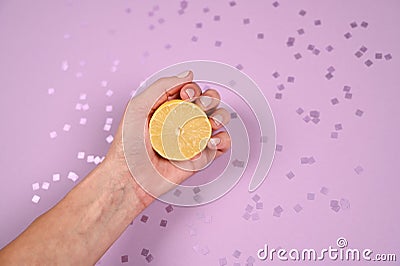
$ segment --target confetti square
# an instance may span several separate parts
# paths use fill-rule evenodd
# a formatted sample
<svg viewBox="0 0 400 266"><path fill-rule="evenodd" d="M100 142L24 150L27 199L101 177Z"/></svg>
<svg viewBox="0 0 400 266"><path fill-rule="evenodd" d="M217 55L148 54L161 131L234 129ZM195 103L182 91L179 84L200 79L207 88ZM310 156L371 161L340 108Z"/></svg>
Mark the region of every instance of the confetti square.
<svg viewBox="0 0 400 266"><path fill-rule="evenodd" d="M49 95L53 95L55 93L55 89L53 88L48 88L48 93Z"/></svg>
<svg viewBox="0 0 400 266"><path fill-rule="evenodd" d="M342 198L340 201L340 206L342 210L346 210L350 209L350 204L349 200Z"/></svg>
<svg viewBox="0 0 400 266"><path fill-rule="evenodd" d="M350 93L346 93L344 98L348 99L352 99L352 94Z"/></svg>
<svg viewBox="0 0 400 266"><path fill-rule="evenodd" d="M125 263L128 262L128 255L125 255L121 256L121 263Z"/></svg>
<svg viewBox="0 0 400 266"><path fill-rule="evenodd" d="M227 265L227 259L225 258L220 258L219 261L219 266L223 266Z"/></svg>
<svg viewBox="0 0 400 266"><path fill-rule="evenodd" d="M296 78L292 76L288 76L287 81L289 83L294 83L295 79Z"/></svg>
<svg viewBox="0 0 400 266"><path fill-rule="evenodd" d="M298 212L302 211L303 208L302 207L300 204L296 204L293 208L295 211L295 212L300 213Z"/></svg>
<svg viewBox="0 0 400 266"><path fill-rule="evenodd" d="M294 56L296 60L298 60L302 58L302 55L300 53L296 53Z"/></svg>
<svg viewBox="0 0 400 266"><path fill-rule="evenodd" d="M245 212L242 216L245 220L249 220L251 216L248 212Z"/></svg>
<svg viewBox="0 0 400 266"><path fill-rule="evenodd" d="M216 41L214 45L217 47L220 47L222 44L222 42L220 41Z"/></svg>
<svg viewBox="0 0 400 266"><path fill-rule="evenodd" d="M342 124L340 123L336 124L335 124L334 128L336 128L334 129L338 131L343 129Z"/></svg>
<svg viewBox="0 0 400 266"><path fill-rule="evenodd" d="M321 20L317 19L319 20L315 20L314 23L315 26L319 26L323 24L322 23Z"/></svg>
<svg viewBox="0 0 400 266"><path fill-rule="evenodd" d="M275 8L279 6L279 2L276 1L271 4L275 7Z"/></svg>
<svg viewBox="0 0 400 266"><path fill-rule="evenodd" d="M257 39L264 39L264 34L262 33L258 33L257 35Z"/></svg>
<svg viewBox="0 0 400 266"><path fill-rule="evenodd" d="M355 54L356 57L359 58L364 55L363 54L361 51L357 51Z"/></svg>
<svg viewBox="0 0 400 266"><path fill-rule="evenodd" d="M275 71L272 75L274 78L277 78L281 75L279 73Z"/></svg>
<svg viewBox="0 0 400 266"><path fill-rule="evenodd" d="M149 262L150 262L155 258L151 255L153 254L148 254L150 255L146 256L146 261Z"/></svg>
<svg viewBox="0 0 400 266"><path fill-rule="evenodd" d="M344 34L344 36L346 39L350 39L352 36L353 35L349 32L348 32Z"/></svg>
<svg viewBox="0 0 400 266"><path fill-rule="evenodd" d="M368 23L364 21L360 24L361 27L366 28L368 27Z"/></svg>
<svg viewBox="0 0 400 266"><path fill-rule="evenodd" d="M280 152L281 151L283 150L283 146L279 144L276 144L276 149L275 150Z"/></svg>
<svg viewBox="0 0 400 266"><path fill-rule="evenodd" d="M355 22L351 22L350 25L351 28L356 28L358 26L356 22L354 21Z"/></svg>
<svg viewBox="0 0 400 266"><path fill-rule="evenodd" d="M367 52L368 48L365 46L361 46L359 50L363 53Z"/></svg>
<svg viewBox="0 0 400 266"><path fill-rule="evenodd" d="M85 152L78 152L77 157L79 159L84 159L85 157Z"/></svg>
<svg viewBox="0 0 400 266"><path fill-rule="evenodd" d="M60 180L60 174L56 173L58 174L54 174L52 175L52 179L55 183L56 182Z"/></svg>
<svg viewBox="0 0 400 266"><path fill-rule="evenodd" d="M48 182L43 182L41 188L44 190L48 190L50 186L50 183Z"/></svg>
<svg viewBox="0 0 400 266"><path fill-rule="evenodd" d="M301 35L305 34L305 30L301 28L302 29L298 29L297 32L300 36Z"/></svg>
<svg viewBox="0 0 400 266"><path fill-rule="evenodd" d="M141 252L141 255L146 257L149 253L149 249L147 249L143 248Z"/></svg>
<svg viewBox="0 0 400 266"><path fill-rule="evenodd" d="M108 137L107 135L106 142L110 144L114 139L112 135L109 135Z"/></svg>
<svg viewBox="0 0 400 266"><path fill-rule="evenodd" d="M173 194L174 194L174 196L178 197L183 193L178 189L176 189Z"/></svg>
<svg viewBox="0 0 400 266"><path fill-rule="evenodd" d="M383 58L383 54L381 53L375 53L375 59L382 59Z"/></svg>
<svg viewBox="0 0 400 266"><path fill-rule="evenodd" d="M329 193L329 189L326 187L322 187L320 191L321 194L327 195Z"/></svg>
<svg viewBox="0 0 400 266"><path fill-rule="evenodd" d="M314 200L315 198L315 193L307 193L307 200Z"/></svg>
<svg viewBox="0 0 400 266"><path fill-rule="evenodd" d="M262 198L257 194L255 194L252 198L253 201L257 202Z"/></svg>
<svg viewBox="0 0 400 266"><path fill-rule="evenodd" d="M145 215L142 215L140 220L141 222L146 223L148 221L149 217Z"/></svg>
<svg viewBox="0 0 400 266"><path fill-rule="evenodd" d="M253 213L251 216L252 220L255 221L259 220L260 218L258 213Z"/></svg>
<svg viewBox="0 0 400 266"><path fill-rule="evenodd" d="M285 86L283 84L279 84L277 87L278 91L279 89L280 91L285 89Z"/></svg>
<svg viewBox="0 0 400 266"><path fill-rule="evenodd" d="M32 190L34 191L39 189L40 187L39 183L35 183L33 184L32 185Z"/></svg>
<svg viewBox="0 0 400 266"><path fill-rule="evenodd" d="M291 179L295 177L294 173L291 171L290 172L286 174L286 177L289 179Z"/></svg>
<svg viewBox="0 0 400 266"><path fill-rule="evenodd" d="M51 131L49 134L50 138L53 139L57 137L57 132L55 131Z"/></svg>
<svg viewBox="0 0 400 266"><path fill-rule="evenodd" d="M337 139L339 134L337 133L339 132L331 132L330 138L331 137L333 139Z"/></svg>
<svg viewBox="0 0 400 266"><path fill-rule="evenodd" d="M392 55L390 53L388 54L387 54L384 56L385 60L391 60L392 59Z"/></svg>
<svg viewBox="0 0 400 266"><path fill-rule="evenodd" d="M329 72L325 75L326 79L328 79L329 80L333 78L334 77L332 73L330 72Z"/></svg>
<svg viewBox="0 0 400 266"><path fill-rule="evenodd" d="M300 16L305 16L306 15L306 11L304 10L300 10L299 13Z"/></svg>
<svg viewBox="0 0 400 266"><path fill-rule="evenodd" d="M69 130L70 132L71 126L70 124L65 124L63 127L63 131L68 132Z"/></svg>
<svg viewBox="0 0 400 266"><path fill-rule="evenodd" d="M75 173L71 171L70 171L67 176L67 178L73 181L74 182L80 177Z"/></svg>
<svg viewBox="0 0 400 266"><path fill-rule="evenodd" d="M300 107L296 109L296 113L300 115L305 112L304 111L301 107Z"/></svg>
<svg viewBox="0 0 400 266"><path fill-rule="evenodd" d="M333 46L329 45L324 49L328 52L334 51L332 50L334 49Z"/></svg>
<svg viewBox="0 0 400 266"><path fill-rule="evenodd" d="M36 204L40 201L40 196L36 195L35 194L32 198L32 202Z"/></svg>
<svg viewBox="0 0 400 266"><path fill-rule="evenodd" d="M108 112L112 112L113 108L113 106L111 105L107 105L105 109L107 113Z"/></svg>
<svg viewBox="0 0 400 266"><path fill-rule="evenodd" d="M355 113L355 115L361 117L362 116L364 112L362 110L358 109L357 109Z"/></svg>
<svg viewBox="0 0 400 266"><path fill-rule="evenodd" d="M283 97L282 93L276 93L275 95L275 99L279 99L278 100L282 99L282 95Z"/></svg>
<svg viewBox="0 0 400 266"><path fill-rule="evenodd" d="M245 18L244 20L243 18L243 24L247 25L248 24L250 23L250 19L249 18Z"/></svg>
<svg viewBox="0 0 400 266"><path fill-rule="evenodd" d="M320 119L318 118L313 118L312 121L314 124L318 124L320 121Z"/></svg>
<svg viewBox="0 0 400 266"><path fill-rule="evenodd" d="M241 256L241 252L239 250L235 250L232 255L233 257L238 258Z"/></svg>
<svg viewBox="0 0 400 266"><path fill-rule="evenodd" d="M340 101L336 98L332 98L331 101L332 105L337 105L339 102Z"/></svg>
<svg viewBox="0 0 400 266"><path fill-rule="evenodd" d="M369 59L365 61L364 63L367 67L371 67L369 66L373 65L373 62Z"/></svg>
<svg viewBox="0 0 400 266"><path fill-rule="evenodd" d="M364 171L363 167L359 166L358 166L353 170L359 175Z"/></svg>
<svg viewBox="0 0 400 266"><path fill-rule="evenodd" d="M165 209L167 213L169 213L173 211L173 206L172 205L168 205Z"/></svg>
<svg viewBox="0 0 400 266"><path fill-rule="evenodd" d="M166 227L167 225L167 220L162 219L160 222L160 226L162 227Z"/></svg>
<svg viewBox="0 0 400 266"><path fill-rule="evenodd" d="M254 207L253 206L248 204L245 209L245 211L251 213L253 211Z"/></svg>
<svg viewBox="0 0 400 266"><path fill-rule="evenodd" d="M260 209L258 210L263 209L263 203L261 202L257 202L256 205L256 209Z"/></svg>

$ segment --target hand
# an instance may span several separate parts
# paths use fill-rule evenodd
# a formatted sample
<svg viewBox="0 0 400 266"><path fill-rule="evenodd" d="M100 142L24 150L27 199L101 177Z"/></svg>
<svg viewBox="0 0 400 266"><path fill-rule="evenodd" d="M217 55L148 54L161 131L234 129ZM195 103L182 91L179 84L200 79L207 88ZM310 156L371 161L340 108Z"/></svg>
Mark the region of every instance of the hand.
<svg viewBox="0 0 400 266"><path fill-rule="evenodd" d="M125 113L125 123L132 128L129 135L124 135L125 138L137 138L129 148L128 155L138 166L142 166L141 162L145 156L149 156L152 165L163 177L176 184L180 184L194 173L196 169L200 169L214 159L220 156L228 150L231 145L230 138L227 132L222 131L213 135L209 141L206 149L198 156L188 161L180 162L172 162L158 155L152 148L150 142L148 128L148 124L153 113L160 105L169 100L176 99L188 100L192 101L206 112L209 118L213 131L219 129L228 123L230 119L230 115L224 108L218 108L220 101L220 96L216 90L212 89L202 92L199 86L193 82L193 73L190 71L182 75L159 79L148 87L145 91L131 99ZM106 164L112 165L112 169L117 170L122 175L130 178L136 193L145 207L149 205L154 199L152 196L145 192L131 175L125 159L122 135L124 130L122 119L112 145L106 157ZM160 193L166 193L170 188L164 187L159 189ZM145 131L143 140L143 132L140 131L144 124ZM140 149L144 144L145 150ZM144 172L148 168L144 167Z"/></svg>

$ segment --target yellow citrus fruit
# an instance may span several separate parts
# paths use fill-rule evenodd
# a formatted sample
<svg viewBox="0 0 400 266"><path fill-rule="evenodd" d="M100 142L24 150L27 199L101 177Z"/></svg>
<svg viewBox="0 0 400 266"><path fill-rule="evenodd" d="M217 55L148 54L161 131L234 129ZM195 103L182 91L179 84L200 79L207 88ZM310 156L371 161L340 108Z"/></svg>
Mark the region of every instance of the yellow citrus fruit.
<svg viewBox="0 0 400 266"><path fill-rule="evenodd" d="M158 154L167 159L181 161L190 159L201 152L206 147L212 131L211 125L206 114L200 107L193 103L181 100L172 100L166 102L157 108L150 120L149 127L150 141L153 148Z"/></svg>

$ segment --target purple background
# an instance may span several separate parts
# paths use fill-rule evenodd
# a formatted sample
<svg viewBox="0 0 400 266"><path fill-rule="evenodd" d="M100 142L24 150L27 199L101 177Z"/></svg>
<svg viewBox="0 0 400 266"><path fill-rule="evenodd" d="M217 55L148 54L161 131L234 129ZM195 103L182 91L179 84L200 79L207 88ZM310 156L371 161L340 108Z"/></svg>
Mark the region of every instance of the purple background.
<svg viewBox="0 0 400 266"><path fill-rule="evenodd" d="M248 180L244 179L227 195L214 203L194 208L176 208L168 214L165 209L166 204L156 202L143 212L150 218L146 223L135 220L98 263L102 265L120 265L122 255L128 255L129 261L123 265L219 265L219 258L226 258L229 266L236 262L244 266L249 256L256 257L256 251L266 243L271 247L320 249L336 245L336 239L342 236L347 239L351 248L369 248L382 253L399 253L399 155L398 83L400 36L399 1L280 1L277 7L270 1L190 1L182 12L180 1L91 1L0 1L0 102L1 124L0 161L2 182L0 188L0 248L12 240L36 217L51 207L76 184L67 178L69 170L77 173L81 180L96 164L86 162L86 155L104 156L109 145L104 139L114 133L130 94L148 76L166 66L186 60L204 59L220 61L240 68L257 82L270 103L276 120L278 145L283 149L277 153L268 178L254 194L247 193ZM261 196L264 208L251 212L259 215L260 220L245 220L242 216L248 203L254 206L253 194ZM350 208L343 207L337 212L330 208L331 200L349 200ZM320 112L320 123L302 121L312 109ZM140 254L142 248L148 248L155 259L149 263ZM33 190L31 185L37 183L50 182L49 190ZM110 133L102 129L107 117L114 118ZM314 164L300 164L301 157L314 157ZM282 99L275 99L279 84L284 84ZM343 90L344 85L351 86L351 99L347 99ZM75 110L76 103L89 104L89 110ZM392 58L375 59L375 53L391 54ZM325 77L329 66L336 68L331 79ZM364 45L368 50L359 58L354 55ZM283 210L279 218L273 215L276 206L281 206ZM310 43L321 51L317 55L307 49ZM320 265L336 265L343 262L326 260ZM61 173L61 181L52 182L53 173ZM35 194L42 197L37 205L30 200ZM168 220L167 228L158 226L162 218ZM85 151L85 160L78 160L76 154ZM296 38L293 46L286 45L289 37ZM87 125L79 125L80 117L87 118ZM315 200L307 200L307 193L315 193ZM71 124L70 132L62 131L65 124ZM232 256L236 249L242 253L238 259ZM113 112L105 112L106 105L113 105ZM295 110L300 107L306 112L298 116ZM293 209L298 203L303 208L299 213ZM288 75L296 78L293 84L287 81ZM342 123L343 130L334 129L337 123ZM338 132L338 139L331 138L331 132ZM286 176L291 170L295 175L291 180ZM323 186L329 189L326 195L320 191ZM79 100L81 94L87 94L87 100ZM339 104L331 104L332 98L338 98ZM53 139L48 134L57 131L57 137ZM303 57L296 61L295 53L300 53ZM369 68L365 63L369 58L373 63ZM277 79L271 75L276 71L281 75ZM48 88L54 88L54 94L48 95ZM330 53L326 49L328 44L334 48ZM358 24L354 29L349 25L354 21ZM355 115L358 109L363 111L361 116ZM64 60L69 68L62 70ZM299 14L300 10L306 10L304 17ZM110 96L105 95L109 89L114 93ZM321 25L315 25L315 20L321 20ZM363 21L368 23L367 27L360 26ZM268 264L257 260L256 265ZM351 32L351 39L343 36Z"/></svg>

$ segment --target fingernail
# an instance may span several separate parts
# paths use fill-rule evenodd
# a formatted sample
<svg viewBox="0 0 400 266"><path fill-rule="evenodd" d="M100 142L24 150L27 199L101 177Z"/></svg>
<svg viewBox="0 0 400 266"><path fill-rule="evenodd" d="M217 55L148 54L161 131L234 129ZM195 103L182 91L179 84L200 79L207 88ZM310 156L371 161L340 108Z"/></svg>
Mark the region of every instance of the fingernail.
<svg viewBox="0 0 400 266"><path fill-rule="evenodd" d="M212 102L212 98L207 96L201 96L200 99L200 101L203 106L203 107L207 108L211 103Z"/></svg>
<svg viewBox="0 0 400 266"><path fill-rule="evenodd" d="M191 71L185 71L177 75L178 78L184 78L188 76L190 72Z"/></svg>
<svg viewBox="0 0 400 266"><path fill-rule="evenodd" d="M223 119L222 115L218 114L217 114L213 116L212 117L216 125L220 125L223 121Z"/></svg>
<svg viewBox="0 0 400 266"><path fill-rule="evenodd" d="M211 138L209 141L211 145L215 147L216 146L221 142L220 138Z"/></svg>
<svg viewBox="0 0 400 266"><path fill-rule="evenodd" d="M194 97L195 93L194 89L190 88L187 88L185 91L189 98L190 99L192 99Z"/></svg>

